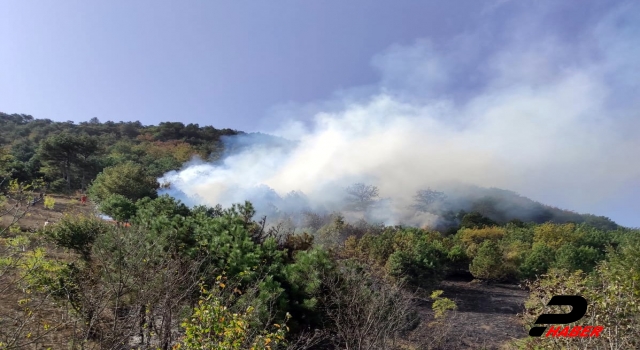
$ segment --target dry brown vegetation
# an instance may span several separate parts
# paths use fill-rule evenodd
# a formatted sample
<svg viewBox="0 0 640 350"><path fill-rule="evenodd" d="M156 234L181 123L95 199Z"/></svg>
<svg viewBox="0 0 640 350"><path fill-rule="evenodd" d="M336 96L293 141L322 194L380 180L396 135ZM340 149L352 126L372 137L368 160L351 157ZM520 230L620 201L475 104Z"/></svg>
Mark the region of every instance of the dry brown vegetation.
<svg viewBox="0 0 640 350"><path fill-rule="evenodd" d="M46 194L55 201L53 209L46 209L43 202L39 202L27 209L25 205L21 203L22 209L27 211L26 215L17 222L22 231L34 231L43 228L45 222L48 221L54 223L61 219L65 214L70 215L91 215L94 211L94 206L90 201L85 205L80 204L80 195L74 196L70 196L54 194ZM0 226L5 227L12 223L13 215L5 215L0 217ZM4 209L15 207L17 203L16 200L9 199L4 205Z"/></svg>
<svg viewBox="0 0 640 350"><path fill-rule="evenodd" d="M0 266L0 340L5 348L25 349L56 348L65 347L78 327L77 321L70 317L70 310L55 302L50 293L38 293L25 285L30 272L40 272L46 268L42 263L43 257L63 261L71 259L71 254L50 244L46 244L41 257L34 253L34 246L43 244L35 232L43 227L45 220L54 223L66 214L73 215L89 214L92 210L91 206L81 206L79 201L67 196L52 196L56 202L53 209L44 208L42 201L32 205L26 200L27 196L9 198L4 204L0 227L5 233L0 241L0 258L6 259ZM11 240L22 233L21 239Z"/></svg>

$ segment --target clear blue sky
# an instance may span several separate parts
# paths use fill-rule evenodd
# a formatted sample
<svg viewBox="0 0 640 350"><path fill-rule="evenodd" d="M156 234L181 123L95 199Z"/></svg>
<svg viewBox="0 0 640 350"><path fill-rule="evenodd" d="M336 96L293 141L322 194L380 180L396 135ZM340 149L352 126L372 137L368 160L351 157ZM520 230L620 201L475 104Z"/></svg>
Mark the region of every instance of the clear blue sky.
<svg viewBox="0 0 640 350"><path fill-rule="evenodd" d="M638 37L638 21L610 20L603 31L597 26L607 13L629 1L603 0L476 0L429 1L407 0L211 1L120 0L100 1L68 0L50 1L7 0L0 2L0 112L23 113L59 121L86 121L95 116L102 121L140 121L144 124L174 121L249 131L266 130L279 113L293 118L329 108L337 95L368 94L375 89L385 89L408 100L434 92L453 101L469 97L488 84L500 84L486 67L497 66L485 58L509 60L495 53L505 46L509 55L527 51L526 43L549 37L571 54L541 51L537 59L522 55L530 70L500 75L532 82L532 87L551 71L536 68L570 66L591 58L616 67L604 75L618 98L602 104L618 119L639 119L628 113L639 94ZM640 226L637 180L634 186L608 191L609 200L586 208L632 226ZM595 31L603 38L627 36L602 50L592 50L587 34ZM429 45L443 49L435 65L415 63L430 55ZM637 133L639 122L618 127L620 135ZM553 192L536 198L554 205ZM442 79L438 67L446 67L448 76ZM513 36L519 36L521 46L513 45ZM628 154L629 162L638 162L638 158ZM624 180L635 174L631 169ZM629 7L639 15L638 7Z"/></svg>
<svg viewBox="0 0 640 350"><path fill-rule="evenodd" d="M0 105L5 112L25 112L40 118L81 121L94 117L104 120L139 120L146 124L177 120L245 130L255 128L256 122L273 105L290 101L303 102L325 97L338 88L373 82L377 79L369 65L372 55L395 43L406 43L423 36L449 37L474 20L482 6L475 0L459 2L456 6L441 7L426 1L382 2L368 1L189 1L144 1L81 1L5 1L0 4Z"/></svg>
<svg viewBox="0 0 640 350"><path fill-rule="evenodd" d="M97 2L78 0L44 1L9 0L0 2L0 110L7 113L26 113L38 118L81 121L96 117L103 121L138 120L146 124L177 120L252 131L257 129L257 122L274 106L291 102L304 103L325 98L338 89L375 83L380 78L370 64L373 56L394 44L409 44L420 38L444 41L477 27L478 23L493 23L498 26L507 21L513 4L503 4L501 9L494 7L506 1L459 0L455 1L379 0L265 1L176 1L154 0L121 1L115 0ZM597 8L604 7L608 1L570 1L550 19L549 28L563 35L570 35L583 25Z"/></svg>

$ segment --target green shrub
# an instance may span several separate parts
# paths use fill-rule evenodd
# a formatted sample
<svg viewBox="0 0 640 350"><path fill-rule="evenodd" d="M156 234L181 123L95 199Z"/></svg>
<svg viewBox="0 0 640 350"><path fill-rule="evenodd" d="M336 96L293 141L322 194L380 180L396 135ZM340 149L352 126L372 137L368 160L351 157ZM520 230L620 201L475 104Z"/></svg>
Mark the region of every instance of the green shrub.
<svg viewBox="0 0 640 350"><path fill-rule="evenodd" d="M556 258L553 266L557 268L565 269L571 272L578 270L586 272L591 272L596 265L596 264L602 257L600 253L595 248L587 246L577 246L573 244L568 244L559 248L556 252Z"/></svg>
<svg viewBox="0 0 640 350"><path fill-rule="evenodd" d="M602 325L604 329L599 338L573 338L569 340L561 338L543 337L529 340L529 345L544 349L555 349L559 348L570 349L600 348L621 349L637 349L640 345L640 331L637 326L640 315L640 249L640 240L639 231L631 233L617 251L611 251L607 260L599 263L592 274L586 274L580 271L571 273L565 270L553 269L541 278L529 284L531 294L525 305L524 321L530 326L541 313L549 313L545 305L553 295L582 295L588 302L589 307L585 316L575 324L582 325ZM552 314L559 312L551 310Z"/></svg>
<svg viewBox="0 0 640 350"><path fill-rule="evenodd" d="M441 318L445 315L448 310L456 310L457 306L454 301L447 298L441 296L444 292L441 290L436 290L432 292L430 298L433 300L432 309L434 311L436 319Z"/></svg>
<svg viewBox="0 0 640 350"><path fill-rule="evenodd" d="M49 183L49 190L55 193L63 193L67 191L67 184L66 180L62 179L57 179Z"/></svg>
<svg viewBox="0 0 640 350"><path fill-rule="evenodd" d="M236 313L232 312L221 297L213 294L203 288L198 305L194 308L192 316L181 324L185 331L185 335L181 341L174 349L195 350L208 349L231 350L249 349L264 350L276 349L285 345L285 337L288 330L287 326L276 324L264 329L251 329L255 328L250 321L255 310L252 306L242 312Z"/></svg>
<svg viewBox="0 0 640 350"><path fill-rule="evenodd" d="M505 278L506 274L504 270L504 263L501 250L496 241L488 240L481 244L475 257L470 265L469 269L473 276L480 279L497 280Z"/></svg>
<svg viewBox="0 0 640 350"><path fill-rule="evenodd" d="M43 232L45 236L52 240L58 246L70 249L81 255L84 260L90 260L91 248L97 236L113 228L98 218L78 217L65 216L62 220L54 225L47 226Z"/></svg>
<svg viewBox="0 0 640 350"><path fill-rule="evenodd" d="M454 245L449 251L447 254L447 258L452 262L457 263L455 262L466 261L468 258L463 247L459 245Z"/></svg>
<svg viewBox="0 0 640 350"><path fill-rule="evenodd" d="M489 218L484 216L478 212L472 212L465 215L464 216L461 221L461 228L481 228L495 226L498 224Z"/></svg>
<svg viewBox="0 0 640 350"><path fill-rule="evenodd" d="M149 176L146 170L141 165L131 162L126 162L112 167L105 168L94 180L88 190L88 193L95 202L99 203L105 200L113 194L119 194L133 201L136 201L145 197L149 197L153 198L157 196L156 190L159 186L155 178Z"/></svg>
<svg viewBox="0 0 640 350"><path fill-rule="evenodd" d="M549 268L552 264L554 260L554 251L544 243L535 243L533 247L520 266L520 272L522 277L526 278L530 278L546 273Z"/></svg>
<svg viewBox="0 0 640 350"><path fill-rule="evenodd" d="M50 210L54 209L55 203L55 199L49 196L45 196L44 199L43 205L46 209L50 209Z"/></svg>
<svg viewBox="0 0 640 350"><path fill-rule="evenodd" d="M129 199L119 194L114 194L101 201L98 208L100 212L118 221L129 221L136 214L137 208L135 204Z"/></svg>

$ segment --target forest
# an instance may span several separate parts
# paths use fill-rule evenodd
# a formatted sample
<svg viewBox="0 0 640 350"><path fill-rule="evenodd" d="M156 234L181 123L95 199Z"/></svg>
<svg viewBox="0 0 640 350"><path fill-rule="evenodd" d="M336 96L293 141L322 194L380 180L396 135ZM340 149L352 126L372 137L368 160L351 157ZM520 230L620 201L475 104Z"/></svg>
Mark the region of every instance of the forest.
<svg viewBox="0 0 640 350"><path fill-rule="evenodd" d="M621 226L608 218L551 207L506 190L477 188L465 197L429 188L415 192L412 210L444 218L434 227L391 226L368 220L349 220L349 213L367 214L381 202L376 185L357 183L343 189L347 205L343 211L315 212L300 204L295 215L275 208L296 200L295 194L274 199L273 211L259 210L250 200L227 207L190 206L162 193L158 178L195 157L214 162L230 151L225 140L245 132L170 121L147 127L138 122L54 122L25 114L0 114L0 349L454 349L458 348L547 349L631 349L640 347L640 331L635 327L640 318L640 230ZM460 335L463 308L455 294L443 291L443 282L458 279L486 285L517 285L528 295L514 315L522 331L498 342L489 331L485 336L496 343L474 342ZM550 309L545 306L553 295L582 295L590 302L586 317L576 324L603 325L604 331L596 338L537 338L526 335L536 318ZM77 200L85 192L90 200L87 206Z"/></svg>

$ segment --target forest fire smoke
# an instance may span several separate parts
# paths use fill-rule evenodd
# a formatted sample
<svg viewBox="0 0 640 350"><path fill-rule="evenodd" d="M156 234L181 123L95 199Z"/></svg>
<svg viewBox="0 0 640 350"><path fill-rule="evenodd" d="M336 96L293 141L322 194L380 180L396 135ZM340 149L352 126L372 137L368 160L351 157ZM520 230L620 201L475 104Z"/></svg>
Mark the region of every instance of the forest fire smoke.
<svg viewBox="0 0 640 350"><path fill-rule="evenodd" d="M410 46L393 46L371 61L382 77L376 86L344 92L329 102L309 106L280 108L277 116L289 120L268 131L296 142L287 142L276 138L266 142L263 135L246 134L226 139L227 146L242 143L240 149L214 162L194 160L179 171L167 173L160 181L170 181L172 187L163 191L189 204L228 205L250 199L261 212L300 210L305 207L315 210L344 210L347 187L357 182L377 186L381 200L368 214L372 219L390 224L401 223L419 225L433 221L433 215L409 209L416 191L430 187L453 193L459 184L506 188L541 201L584 211L623 188L636 185L640 174L640 163L634 158L640 148L637 132L640 128L639 100L628 98L640 85L640 50L620 50L640 46L640 21L638 8L620 7L602 17L597 26L585 28L581 42L571 43L546 35L535 23L544 12L522 14L518 27L504 35L504 44L499 47L489 46L491 30L484 28L445 44L421 40Z"/></svg>

